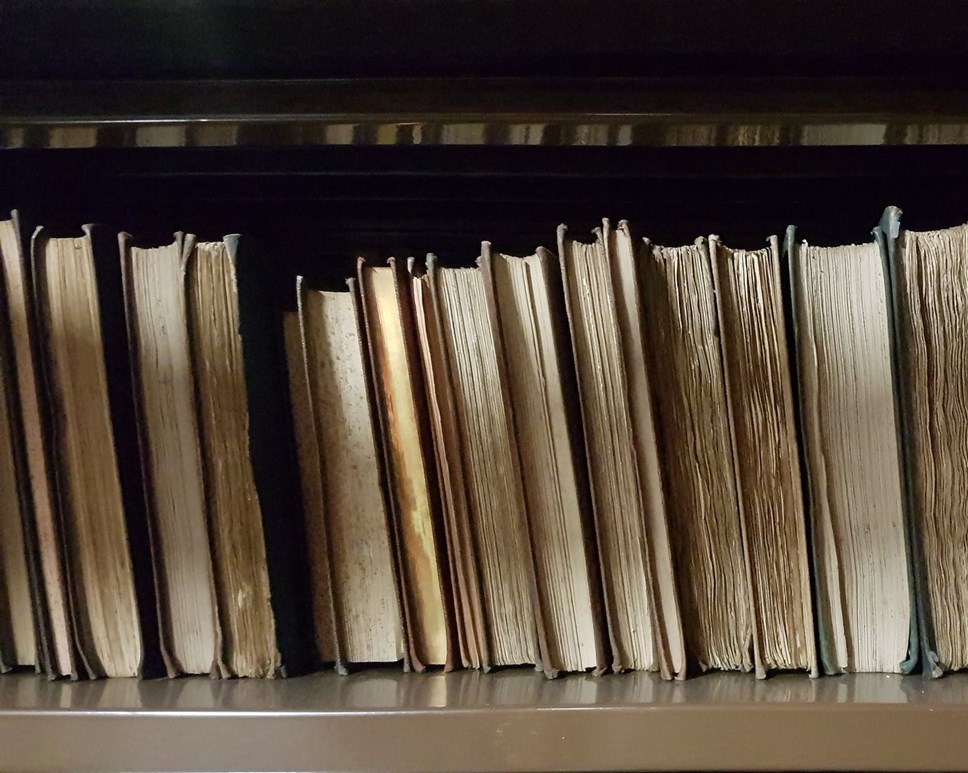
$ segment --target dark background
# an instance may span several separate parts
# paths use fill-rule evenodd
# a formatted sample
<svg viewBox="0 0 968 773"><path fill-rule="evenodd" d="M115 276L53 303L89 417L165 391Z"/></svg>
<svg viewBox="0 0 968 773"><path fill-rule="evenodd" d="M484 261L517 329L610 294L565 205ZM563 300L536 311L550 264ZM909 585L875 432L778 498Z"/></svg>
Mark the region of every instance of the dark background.
<svg viewBox="0 0 968 773"><path fill-rule="evenodd" d="M630 219L636 233L670 245L715 232L733 247L754 247L794 222L802 237L819 244L866 241L885 204L901 205L906 225L916 229L943 227L968 220L968 149L960 147L751 148L379 147L25 150L0 152L0 208L20 207L26 229L40 222L69 229L98 220L159 241L178 228L209 238L238 231L272 243L274 258L285 271L322 270L334 280L352 271L354 257L438 253L445 263L470 263L479 253L480 240L489 239L500 252L527 253L540 244L554 248L555 225L564 220L575 233L585 233L604 216ZM968 67L968 14L956 3L761 2L535 2L529 1L303 2L3 2L0 6L0 82L25 80L420 77L546 77L544 88L554 89L554 78L725 76L736 80L767 75L820 77L834 93L856 76L875 77L886 90L895 76L960 89Z"/></svg>
<svg viewBox="0 0 968 773"><path fill-rule="evenodd" d="M317 78L403 75L426 76L588 76L701 74L830 76L916 74L932 77L960 78L968 45L968 15L959 2L871 0L616 0L540 2L536 0L335 0L324 1L188 0L110 2L106 0L5 0L0 7L0 78Z"/></svg>

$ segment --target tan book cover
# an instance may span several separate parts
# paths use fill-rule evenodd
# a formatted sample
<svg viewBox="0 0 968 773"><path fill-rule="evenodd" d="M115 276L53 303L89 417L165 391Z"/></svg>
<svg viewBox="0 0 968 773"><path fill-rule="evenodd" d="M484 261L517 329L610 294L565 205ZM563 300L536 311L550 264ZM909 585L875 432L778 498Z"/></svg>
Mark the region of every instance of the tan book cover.
<svg viewBox="0 0 968 773"><path fill-rule="evenodd" d="M516 445L519 453L531 537L536 589L536 612L543 669L548 673L591 670L600 675L609 663L599 565L575 377L558 262L544 247L528 257L515 257L493 252L490 243L484 242L480 262L499 335L503 366L500 371L514 423Z"/></svg>
<svg viewBox="0 0 968 773"><path fill-rule="evenodd" d="M16 382L10 389L15 389L23 434L33 532L33 560L37 566L37 627L42 666L50 678L61 676L76 677L80 671L76 656L58 501L54 477L51 421L44 383L41 359L41 343L37 329L33 283L28 252L24 250L18 215L14 211L8 220L0 221L0 268L3 274L10 342Z"/></svg>
<svg viewBox="0 0 968 773"><path fill-rule="evenodd" d="M358 276L383 449L387 465L391 510L398 543L398 565L412 668L421 670L428 665L441 665L449 671L457 660L453 598L437 467L433 461L433 449L426 390L423 379L409 278L403 265L391 258L386 266L371 266L361 259L358 264Z"/></svg>

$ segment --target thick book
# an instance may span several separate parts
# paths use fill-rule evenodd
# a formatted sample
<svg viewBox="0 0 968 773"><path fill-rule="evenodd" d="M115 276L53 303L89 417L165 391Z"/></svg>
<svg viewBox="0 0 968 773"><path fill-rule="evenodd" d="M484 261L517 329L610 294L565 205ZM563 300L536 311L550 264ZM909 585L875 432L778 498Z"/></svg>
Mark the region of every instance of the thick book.
<svg viewBox="0 0 968 773"><path fill-rule="evenodd" d="M170 244L151 248L138 245L128 233L121 233L119 241L136 412L157 593L161 651L168 675L216 673L217 654L221 647L202 460L188 324L186 265L195 241L178 232Z"/></svg>
<svg viewBox="0 0 968 773"><path fill-rule="evenodd" d="M483 617L485 640L482 667L531 664L539 665L552 676L550 665L543 661L536 612L537 603L532 546L512 416L501 372L504 362L484 275L478 268L441 268L430 255L426 264L431 295L440 329L447 372L436 377L440 382L449 380L460 447L460 459L448 460L448 464L459 464L468 507L468 523L479 572L480 601Z"/></svg>
<svg viewBox="0 0 968 773"><path fill-rule="evenodd" d="M558 228L558 249L584 435L613 670L658 670L666 679L685 675L683 639L667 521L667 504L659 471L650 379L645 362L648 345L644 338L635 257L626 222L615 233L606 219L589 244L569 237L565 225Z"/></svg>
<svg viewBox="0 0 968 773"><path fill-rule="evenodd" d="M526 258L493 252L490 243L483 242L480 264L497 321L505 362L501 370L513 418L533 547L538 602L536 618L541 627L547 665L552 672L594 671L601 674L609 664L599 564L574 371L558 259L542 247Z"/></svg>
<svg viewBox="0 0 968 773"><path fill-rule="evenodd" d="M76 643L85 670L90 677L153 675L160 665L154 584L126 333L122 279L116 234L99 227L85 226L81 236L57 238L41 227L34 232L31 249L32 273L44 378L50 399L57 486Z"/></svg>
<svg viewBox="0 0 968 773"><path fill-rule="evenodd" d="M906 491L900 432L900 406L895 386L894 337L888 268L876 243L821 248L797 242L793 225L787 230L784 258L790 286L797 386L814 564L816 611L820 660L825 673L866 672L910 673L918 658L917 620L906 526Z"/></svg>
<svg viewBox="0 0 968 773"><path fill-rule="evenodd" d="M474 544L470 516L469 493L465 484L463 469L463 455L454 394L450 383L450 366L440 320L425 262L410 258L408 262L414 318L426 393L430 427L441 497L448 548L448 562L452 581L458 645L462 666L473 668L487 668L490 661L485 624L479 560Z"/></svg>
<svg viewBox="0 0 968 773"><path fill-rule="evenodd" d="M404 264L391 258L386 266L371 266L361 258L357 266L367 347L376 401L380 442L385 461L398 570L410 666L419 672L429 665L439 665L450 671L459 657L447 541L438 471L433 459L433 440L423 372L420 366L419 342L409 278Z"/></svg>
<svg viewBox="0 0 968 773"><path fill-rule="evenodd" d="M316 447L316 473L321 483L322 500L319 514L323 525L317 540L325 541L332 623L330 642L337 669L344 672L354 664L401 661L409 668L409 648L405 645L396 556L385 468L381 452L362 312L355 279L349 280L349 291L312 290L301 277L296 281L311 425ZM326 609L316 625L325 625ZM326 589L317 584L316 593L326 594Z"/></svg>
<svg viewBox="0 0 968 773"><path fill-rule="evenodd" d="M24 454L16 392L12 347L10 343L2 276L0 276L0 672L23 666L38 667L40 663L36 619L36 577L32 572L30 528L31 517L28 479Z"/></svg>
<svg viewBox="0 0 968 773"><path fill-rule="evenodd" d="M218 664L223 676L272 677L304 672L314 661L297 460L292 424L281 316L265 271L270 259L251 241L232 234L217 242L196 242L187 259L186 272L189 337L192 356L219 621L222 636Z"/></svg>
<svg viewBox="0 0 968 773"><path fill-rule="evenodd" d="M796 409L784 312L778 238L770 237L767 248L756 250L729 249L715 236L708 237L717 302L733 456L750 591L755 671L760 679L770 671L805 670L816 677L817 665L807 529L797 437Z"/></svg>
<svg viewBox="0 0 968 773"><path fill-rule="evenodd" d="M961 579L968 564L968 548L962 536L968 524L968 514L964 492L967 481L965 460L966 424L962 407L967 385L963 353L968 335L964 322L968 301L964 291L968 268L968 225L921 233L900 228L900 209L888 206L875 233L893 290L896 377L902 417L902 439L908 488L909 538L916 598L921 665L925 674L934 678L948 671L968 669L968 628L962 611L968 603L968 588Z"/></svg>
<svg viewBox="0 0 968 773"><path fill-rule="evenodd" d="M699 670L717 669L749 671L753 666L749 588L734 467L720 329L709 244L702 237L693 244L669 249L644 239L638 247L650 351L671 541L673 545L687 656Z"/></svg>
<svg viewBox="0 0 968 773"><path fill-rule="evenodd" d="M29 513L25 534L29 538L28 557L35 580L35 614L39 664L49 677L77 677L80 668L77 662L59 509L55 482L52 422L41 370L41 339L38 333L29 252L24 249L18 214L14 211L8 220L0 221L0 269L2 273L9 344L14 382L9 387L16 404L14 420L21 427L28 485Z"/></svg>

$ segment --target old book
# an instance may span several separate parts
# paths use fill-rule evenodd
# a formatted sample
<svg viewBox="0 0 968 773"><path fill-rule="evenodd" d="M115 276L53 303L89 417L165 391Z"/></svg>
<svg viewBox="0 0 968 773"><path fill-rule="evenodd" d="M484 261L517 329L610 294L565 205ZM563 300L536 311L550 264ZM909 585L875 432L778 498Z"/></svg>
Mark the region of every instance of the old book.
<svg viewBox="0 0 968 773"><path fill-rule="evenodd" d="M451 586L437 466L433 463L433 445L424 379L419 359L419 347L409 279L403 265L391 258L385 267L368 266L361 258L358 263L359 286L378 414L381 444L386 464L390 506L397 548L397 563L411 667L421 671L427 665L442 665L447 671L455 665L456 632L453 619Z"/></svg>
<svg viewBox="0 0 968 773"><path fill-rule="evenodd" d="M471 531L468 492L464 483L462 453L454 397L450 382L450 370L442 331L425 263L411 259L408 264L411 286L411 297L427 400L430 430L434 447L433 457L437 470L448 549L448 562L452 583L458 644L463 667L481 668L490 663L485 626L480 571Z"/></svg>
<svg viewBox="0 0 968 773"><path fill-rule="evenodd" d="M637 324L634 279L629 276L628 265L619 267L609 222L604 220L604 229L596 229L591 244L568 237L566 226L558 226L558 244L584 430L612 657L612 669L660 671L667 678L683 673L682 657L673 658L673 648L681 653L681 644L670 646L678 629L678 619L665 619L666 606L659 605L656 549L662 550L663 531L655 529L657 521L664 521L661 486L654 466L656 459L648 457L650 437L636 437L639 431L653 432L646 411L648 393L630 396L632 386L647 389L640 341L631 337ZM626 360L627 354L636 374L631 377ZM668 554L662 571L669 572Z"/></svg>
<svg viewBox="0 0 968 773"><path fill-rule="evenodd" d="M792 225L785 243L791 283L801 418L805 450L816 586L820 655L825 672L908 672L915 665L917 640L912 600L913 588L906 551L904 499L898 430L898 407L894 386L889 292L885 267L876 243L823 248L796 244Z"/></svg>
<svg viewBox="0 0 968 773"><path fill-rule="evenodd" d="M303 511L305 519L306 547L308 554L313 627L318 655L323 663L335 663L337 658L329 549L325 526L324 495L320 471L320 456L314 427L312 402L310 397L305 349L298 311L285 311L283 321L291 402L299 468Z"/></svg>
<svg viewBox="0 0 968 773"><path fill-rule="evenodd" d="M639 249L646 310L646 328L650 334L652 369L671 538L674 551L687 654L699 669L750 670L752 666L752 637L749 592L733 461L718 317L708 242L699 238L694 244L673 248L661 247L644 239Z"/></svg>
<svg viewBox="0 0 968 773"><path fill-rule="evenodd" d="M475 268L439 268L434 258L428 258L429 283L440 325L460 442L460 463L469 509L469 524L479 568L487 657L483 667L540 663L535 613L535 584L532 549L511 411L500 370L504 365L482 271Z"/></svg>
<svg viewBox="0 0 968 773"><path fill-rule="evenodd" d="M30 520L29 497L17 409L11 347L7 333L3 302L2 281L0 281L0 672L19 666L36 666L38 652L35 638L34 601L32 596L28 550L29 540L25 538L25 527Z"/></svg>
<svg viewBox="0 0 968 773"><path fill-rule="evenodd" d="M285 369L285 354L281 320L264 273L265 259L250 242L232 234L217 242L197 242L186 261L188 317L201 438L201 445L222 649L218 660L222 675L260 677L292 674L305 670L313 661L297 463Z"/></svg>
<svg viewBox="0 0 968 773"><path fill-rule="evenodd" d="M152 544L162 652L168 675L209 673L214 670L220 645L201 451L188 328L186 289L186 261L194 242L178 232L171 244L158 247L137 247L128 233L119 236L126 302L126 312L149 521L152 528Z"/></svg>
<svg viewBox="0 0 968 773"><path fill-rule="evenodd" d="M135 425L135 411L125 328L123 292L116 234L87 225L81 237L55 238L39 227L32 239L33 279L46 382L52 407L59 504L62 514L76 641L85 669L90 676L131 676L154 672L158 658L157 624L141 464Z"/></svg>
<svg viewBox="0 0 968 773"><path fill-rule="evenodd" d="M547 647L545 658L552 671L603 671L609 665L597 551L575 379L558 262L552 254L540 247L534 256L516 257L492 252L489 242L482 245L481 267L498 316L501 340L507 361L505 387L512 410L533 547L540 616Z"/></svg>
<svg viewBox="0 0 968 773"><path fill-rule="evenodd" d="M805 670L816 676L817 668L805 511L797 439L796 410L784 313L778 239L771 237L766 248L758 250L734 250L723 245L715 235L709 239L718 309L736 481L749 579L755 668L758 678L777 670Z"/></svg>
<svg viewBox="0 0 968 773"><path fill-rule="evenodd" d="M962 407L967 387L963 353L968 335L964 322L968 301L965 282L968 275L968 225L935 231L917 232L900 229L900 210L889 206L876 233L891 275L896 315L896 369L903 420L906 481L909 485L909 520L920 635L920 653L925 674L932 676L968 667L968 630L963 611L968 603L968 587L960 580L968 563L968 546L963 538L968 522L968 506L964 495L968 474L965 468L965 445L968 433Z"/></svg>
<svg viewBox="0 0 968 773"><path fill-rule="evenodd" d="M615 287L616 316L621 336L624 366L629 389L628 396L630 415L632 422L642 502L645 510L647 540L656 608L661 671L663 663L667 675L683 679L686 674L686 653L661 471L652 380L649 371L649 354L652 346L645 328L638 256L628 222L622 220L614 230L606 219L603 223L604 245L610 262L612 279Z"/></svg>
<svg viewBox="0 0 968 773"><path fill-rule="evenodd" d="M377 446L377 431L360 316L356 298L356 280L351 280L351 291L332 292L310 289L300 280L298 291L308 387L319 464L325 537L327 541L335 625L334 658L341 669L350 664L399 661L406 655L382 462Z"/></svg>
<svg viewBox="0 0 968 773"><path fill-rule="evenodd" d="M32 278L27 254L23 247L18 217L15 211L8 220L0 221L0 268L3 274L9 335L16 382L9 387L15 393L24 443L24 453L29 481L30 517L26 533L34 535L29 558L36 568L37 641L42 667L50 677L78 675L78 667L75 656L73 627L66 578L58 503L54 479L51 421L43 384Z"/></svg>

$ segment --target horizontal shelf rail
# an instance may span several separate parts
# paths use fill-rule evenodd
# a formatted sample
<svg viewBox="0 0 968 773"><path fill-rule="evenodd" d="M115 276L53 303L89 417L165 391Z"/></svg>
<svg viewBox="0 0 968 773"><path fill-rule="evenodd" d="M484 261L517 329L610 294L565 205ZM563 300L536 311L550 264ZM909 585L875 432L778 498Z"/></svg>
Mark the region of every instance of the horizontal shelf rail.
<svg viewBox="0 0 968 773"><path fill-rule="evenodd" d="M968 144L968 90L908 79L818 78L512 79L390 79L263 81L0 81L0 148L187 147L361 145L438 145L724 147L930 145Z"/></svg>

